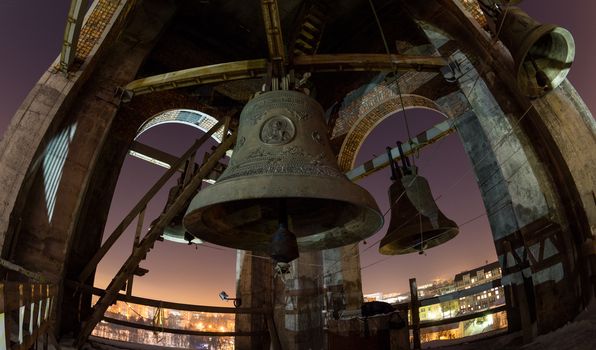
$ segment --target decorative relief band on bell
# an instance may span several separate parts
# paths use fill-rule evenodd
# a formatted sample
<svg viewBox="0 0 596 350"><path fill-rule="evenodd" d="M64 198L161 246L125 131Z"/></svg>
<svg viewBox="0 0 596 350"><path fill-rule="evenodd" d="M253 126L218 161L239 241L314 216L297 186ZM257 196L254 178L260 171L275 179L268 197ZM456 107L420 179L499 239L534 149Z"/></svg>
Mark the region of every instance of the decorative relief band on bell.
<svg viewBox="0 0 596 350"><path fill-rule="evenodd" d="M296 133L296 129L292 121L288 117L282 116L274 116L265 121L261 129L260 134L260 138L263 143L270 145L281 145L289 143L294 138Z"/></svg>
<svg viewBox="0 0 596 350"><path fill-rule="evenodd" d="M302 176L306 175L340 177L344 177L344 175L332 166L326 166L327 161L324 153L313 155L306 152L300 146L292 146L284 148L281 152L268 150L266 147L260 147L250 153L247 157L251 161L246 161L241 164L230 166L218 181L221 181L241 176L245 176L271 174L298 175Z"/></svg>

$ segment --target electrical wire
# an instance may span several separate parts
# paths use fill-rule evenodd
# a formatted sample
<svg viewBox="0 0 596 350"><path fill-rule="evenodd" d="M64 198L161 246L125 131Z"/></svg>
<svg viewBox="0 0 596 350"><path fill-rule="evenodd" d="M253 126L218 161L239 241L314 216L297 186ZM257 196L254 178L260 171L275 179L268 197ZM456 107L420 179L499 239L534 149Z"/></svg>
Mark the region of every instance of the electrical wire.
<svg viewBox="0 0 596 350"><path fill-rule="evenodd" d="M405 125L409 141L412 139L407 117L406 110L401 89L399 85L400 81L395 64L392 63L396 89L398 93L402 110L404 117ZM390 62L392 62L392 58L391 54L386 37L376 10L372 0L369 0L369 3L380 33L382 41L384 45L386 53ZM415 161L413 156L412 158L412 162L415 167Z"/></svg>
<svg viewBox="0 0 596 350"><path fill-rule="evenodd" d="M505 140L514 133L515 128L525 117L533 106L530 106L517 121L512 127L510 131L499 139L495 145L493 154L504 145ZM472 218L459 225L460 228L482 217L492 215L502 209L504 208L501 207L494 212L489 213L490 208L483 213ZM528 160L527 159L507 178L503 178L492 186L489 190L504 182L508 181L511 178L523 167L527 164ZM445 191L450 191L457 184L469 173L472 171L469 169L451 186ZM499 166L503 165L522 149L521 145L506 159ZM401 224L397 229L402 227L421 215L422 214L418 213ZM394 256L389 256L382 259L359 269L361 270L377 264ZM361 252L363 253L375 246L383 239L381 238L370 245ZM383 215L385 216L403 195L405 190ZM487 153L476 163L478 164L485 160L489 155L491 153ZM322 274L325 276L339 272L339 270L326 274ZM355 258L361 253L359 252L348 259ZM435 200L441 198L445 192L436 197ZM413 248L418 244L416 244L406 248ZM506 203L504 207L505 207L510 203ZM446 232L441 235L449 233L450 232ZM334 265L329 266L333 267Z"/></svg>

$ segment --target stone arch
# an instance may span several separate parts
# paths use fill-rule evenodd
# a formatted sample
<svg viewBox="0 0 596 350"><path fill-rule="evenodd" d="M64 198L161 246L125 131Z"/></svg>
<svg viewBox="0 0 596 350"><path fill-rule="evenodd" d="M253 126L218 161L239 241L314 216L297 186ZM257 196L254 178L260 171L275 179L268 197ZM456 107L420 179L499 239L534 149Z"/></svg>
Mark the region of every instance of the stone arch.
<svg viewBox="0 0 596 350"><path fill-rule="evenodd" d="M351 169L355 166L356 157L363 142L373 129L386 118L394 113L405 109L418 108L426 108L437 112L448 118L449 116L441 108L437 103L425 97L419 95L407 94L403 95L401 100L393 91L385 86L381 85L369 94L354 102L340 113L341 122L338 119L338 123L344 125L353 125L347 132L338 156L338 164L341 170L345 172ZM367 100L378 100L371 103L372 102Z"/></svg>
<svg viewBox="0 0 596 350"><path fill-rule="evenodd" d="M170 123L177 123L187 125L198 129L204 132L206 132L216 125L218 121L216 118L208 114L197 110L185 109L173 109L169 110L166 110L155 115L146 120L139 128L135 139L148 130L157 126ZM221 143L223 134L223 128L212 135L212 138L219 143Z"/></svg>

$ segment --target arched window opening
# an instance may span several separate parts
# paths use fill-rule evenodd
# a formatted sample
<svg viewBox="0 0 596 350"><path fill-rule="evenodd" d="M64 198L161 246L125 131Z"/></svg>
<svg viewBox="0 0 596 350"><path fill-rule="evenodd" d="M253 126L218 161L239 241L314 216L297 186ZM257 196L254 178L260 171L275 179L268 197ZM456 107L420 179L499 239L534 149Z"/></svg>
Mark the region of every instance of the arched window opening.
<svg viewBox="0 0 596 350"><path fill-rule="evenodd" d="M386 233L391 220L391 212L388 194L391 173L389 167L377 172L357 182L366 189L376 198L382 212L385 216L385 225L381 231L360 244L360 252L364 295L380 293L386 296L391 294L409 295L409 278L417 278L418 286L453 281L456 274L495 262L497 258L489 223L473 169L457 133L453 133L435 143L425 147L413 157L413 161L418 168L419 174L428 180L434 198L440 210L450 219L459 225L459 234L452 239L436 247L424 250L423 254L410 254L390 256L382 255L378 251L380 241ZM445 120L445 116L433 110L417 108L406 111L408 125L410 130L410 137L407 132L403 112L396 113L386 118L375 127L362 144L357 157L356 164L361 164L386 152L386 147L396 147L397 140L407 144L409 138L418 135L436 124Z"/></svg>
<svg viewBox="0 0 596 350"><path fill-rule="evenodd" d="M185 242L174 242L170 239L157 243L140 266L149 271L144 277L134 277L133 295L154 299L190 304L231 306L220 299L219 294L223 289L233 295L235 291L235 270L236 250L214 246L207 243L189 245ZM159 114L148 120L139 130L135 142L156 149L176 158L182 155L199 138L218 121L214 118L198 111L182 110L171 110ZM139 200L168 169L137 155L133 156L129 153L123 164L113 198L104 234L104 241ZM95 280L95 287L105 288L131 253L137 225L136 219L99 264ZM141 237L146 234L151 224L164 210L170 189L175 186L182 173L178 171L147 205L141 231ZM205 155L218 145L222 136L220 132L215 134L197 151L195 161L197 165L201 164ZM210 185L203 182L202 187Z"/></svg>

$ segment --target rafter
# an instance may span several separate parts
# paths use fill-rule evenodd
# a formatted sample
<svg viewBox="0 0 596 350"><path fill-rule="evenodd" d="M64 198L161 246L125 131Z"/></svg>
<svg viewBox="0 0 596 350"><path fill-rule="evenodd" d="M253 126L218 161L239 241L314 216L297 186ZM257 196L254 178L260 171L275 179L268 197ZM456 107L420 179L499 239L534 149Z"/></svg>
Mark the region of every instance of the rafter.
<svg viewBox="0 0 596 350"><path fill-rule="evenodd" d="M129 99L136 95L185 87L261 77L266 76L268 63L266 59L230 62L193 68L157 75L136 80L123 87L124 95ZM297 71L323 72L354 71L382 71L405 70L438 71L447 64L445 58L434 56L413 56L391 55L391 59L386 54L336 54L328 55L295 56L293 67Z"/></svg>
<svg viewBox="0 0 596 350"><path fill-rule="evenodd" d="M350 71L393 71L394 69L401 70L434 71L438 71L448 63L444 58L436 56L415 56L393 55L389 56L385 54L319 54L317 55L308 55L296 56L294 59L294 64L298 70L307 71L327 72Z"/></svg>
<svg viewBox="0 0 596 350"><path fill-rule="evenodd" d="M455 129L451 120L447 120L437 124L404 143L402 147L405 156L412 154L425 147L455 132ZM388 166L389 164L387 153L370 160L359 166L349 171L345 174L348 179L352 181L356 181L372 174ZM401 159L398 147L391 149L391 155L394 160L398 160Z"/></svg>

